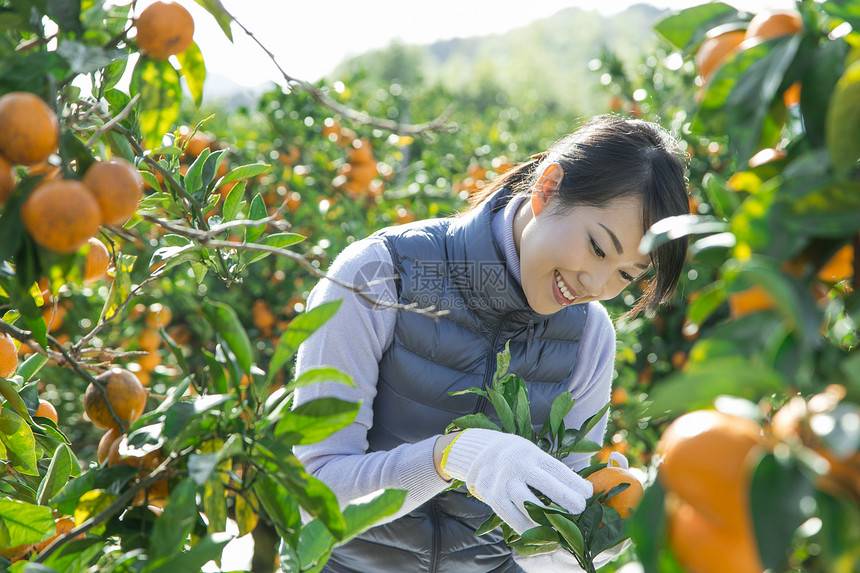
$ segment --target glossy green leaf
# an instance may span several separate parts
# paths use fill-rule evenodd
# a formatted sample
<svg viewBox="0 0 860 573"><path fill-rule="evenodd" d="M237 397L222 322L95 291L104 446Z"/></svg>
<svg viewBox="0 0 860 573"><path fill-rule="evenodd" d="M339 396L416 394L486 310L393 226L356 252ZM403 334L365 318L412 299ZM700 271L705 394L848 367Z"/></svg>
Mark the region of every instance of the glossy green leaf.
<svg viewBox="0 0 860 573"><path fill-rule="evenodd" d="M208 519L207 532L213 534L220 532L225 531L226 527L228 514L226 489L220 475L214 475L211 479L207 480L204 486L202 496L204 510ZM238 507L236 508L236 517L238 522ZM241 531L239 535L245 535ZM237 496L236 499L240 498L242 496Z"/></svg>
<svg viewBox="0 0 860 573"><path fill-rule="evenodd" d="M754 401L768 395L779 392L788 382L782 374L767 366L738 356L707 360L689 371L674 374L662 380L651 394L652 401L647 411L654 416L691 410L697 408L710 407L718 396L727 395L746 398Z"/></svg>
<svg viewBox="0 0 860 573"><path fill-rule="evenodd" d="M208 561L219 559L225 547L234 537L222 531L221 533L208 534L204 536L195 543L186 551L176 553L155 563L151 558L142 573L173 573L179 571L199 571ZM163 517L157 521L162 523Z"/></svg>
<svg viewBox="0 0 860 573"><path fill-rule="evenodd" d="M458 429L478 428L502 431L500 427L489 419L485 414L470 414L459 417L452 421L450 427Z"/></svg>
<svg viewBox="0 0 860 573"><path fill-rule="evenodd" d="M337 311L342 301L338 300L322 304L308 310L294 319L282 335L274 352L269 366L268 375L269 383L275 375L293 356L301 343L308 338Z"/></svg>
<svg viewBox="0 0 860 573"><path fill-rule="evenodd" d="M260 474L255 476L253 484L253 491L260 503L268 518L282 537L288 537L292 530L297 530L301 524L301 520L297 502L282 485L278 483L269 475Z"/></svg>
<svg viewBox="0 0 860 573"><path fill-rule="evenodd" d="M697 37L723 21L723 17L734 15L738 12L729 5L719 2L708 2L672 13L660 21L654 26L655 30L676 48L683 49L696 42Z"/></svg>
<svg viewBox="0 0 860 573"><path fill-rule="evenodd" d="M633 514L628 525L629 534L635 545L636 552L640 559L645 573L660 573L659 564L660 553L664 543L666 522L665 501L665 493L659 481L655 480L645 491L642 499L637 509Z"/></svg>
<svg viewBox="0 0 860 573"><path fill-rule="evenodd" d="M325 382L331 382L343 384L354 388L354 383L349 375L333 367L320 367L307 370L292 382L285 387L286 392L290 392L298 388Z"/></svg>
<svg viewBox="0 0 860 573"><path fill-rule="evenodd" d="M194 161L185 173L183 180L185 189L188 194L193 195L199 191L203 186L203 168L211 153L206 147Z"/></svg>
<svg viewBox="0 0 860 573"><path fill-rule="evenodd" d="M319 442L335 432L352 424L359 410L359 404L332 398L319 398L302 404L285 413L276 426L274 432L275 437L291 445L304 445Z"/></svg>
<svg viewBox="0 0 860 573"><path fill-rule="evenodd" d="M499 391L492 388L487 388L487 397L494 408L496 415L499 419L502 425L502 431L509 433L517 433L517 423L510 405Z"/></svg>
<svg viewBox="0 0 860 573"><path fill-rule="evenodd" d="M182 77L186 80L186 84L195 103L198 107L202 104L203 98L203 92L206 75L206 69L202 53L196 43L192 42L188 49L177 55L178 60L180 64Z"/></svg>
<svg viewBox="0 0 860 573"><path fill-rule="evenodd" d="M716 281L707 285L697 292L692 294L692 299L687 308L687 317L690 322L696 325L701 325L726 301L727 295L725 285L722 281Z"/></svg>
<svg viewBox="0 0 860 573"><path fill-rule="evenodd" d="M54 523L53 514L50 507L31 504L16 500L4 498L0 498L0 547L6 547L42 541L54 532Z"/></svg>
<svg viewBox="0 0 860 573"><path fill-rule="evenodd" d="M534 434L534 429L532 425L532 421L528 397L525 385L519 387L517 398L515 404L515 411L517 434L529 440L533 440Z"/></svg>
<svg viewBox="0 0 860 573"><path fill-rule="evenodd" d="M37 493L37 500L40 505L46 505L49 500L65 486L71 476L75 475L78 468L75 466L78 462L68 445L64 444L60 444L56 449L44 477L41 481Z"/></svg>
<svg viewBox="0 0 860 573"><path fill-rule="evenodd" d="M36 353L29 356L23 363L19 364L16 374L21 376L25 384L30 381L47 362L49 357Z"/></svg>
<svg viewBox="0 0 860 573"><path fill-rule="evenodd" d="M271 171L271 166L267 164L259 163L255 164L250 164L241 166L231 171L216 183L216 188L226 184L263 175Z"/></svg>
<svg viewBox="0 0 860 573"><path fill-rule="evenodd" d="M31 418L26 405L12 381L0 377L0 394L6 401L5 407L10 407L20 416L26 420L30 420Z"/></svg>
<svg viewBox="0 0 860 573"><path fill-rule="evenodd" d="M6 454L14 469L23 474L35 476L39 476L35 447L35 441L32 430L27 422L11 408L1 408L0 413L0 440L6 448Z"/></svg>
<svg viewBox="0 0 860 573"><path fill-rule="evenodd" d="M304 241L307 237L294 233L275 233L263 237L261 244L271 247L282 249ZM249 250L244 254L247 258L247 264L251 264L260 260L272 254L264 251L253 251Z"/></svg>
<svg viewBox="0 0 860 573"><path fill-rule="evenodd" d="M546 516L549 521L576 554L583 557L585 548L583 535L578 525L560 514L554 513L547 513Z"/></svg>
<svg viewBox="0 0 860 573"><path fill-rule="evenodd" d="M257 193L254 197L250 205L248 219L256 221L263 219L268 216L267 210L261 194ZM254 242L265 230L265 225L256 225L258 226L246 227L245 230L245 238L246 242Z"/></svg>
<svg viewBox="0 0 860 573"><path fill-rule="evenodd" d="M681 215L665 218L655 223L649 228L639 245L640 254L648 254L669 241L698 234L725 232L729 228L726 223L709 216L693 215Z"/></svg>
<svg viewBox="0 0 860 573"><path fill-rule="evenodd" d="M152 148L160 145L163 135L170 131L178 119L182 94L179 74L168 61L141 57L135 66L131 81L131 93L135 95L139 94L138 114L140 127L146 147Z"/></svg>
<svg viewBox="0 0 860 573"><path fill-rule="evenodd" d="M250 374L253 355L253 349L249 338L235 310L227 304L211 300L204 300L201 306L204 314L211 325L225 341L235 356L238 364L246 374Z"/></svg>
<svg viewBox="0 0 860 573"><path fill-rule="evenodd" d="M235 219L240 212L245 208L244 193L247 185L247 181L239 181L230 191L227 196L222 207L222 215L225 221L231 221Z"/></svg>
<svg viewBox="0 0 860 573"><path fill-rule="evenodd" d="M844 73L837 83L828 108L826 121L827 125L826 140L833 166L838 176L847 178L860 167L860 61L856 61L846 69Z"/></svg>
<svg viewBox="0 0 860 573"><path fill-rule="evenodd" d="M856 1L846 0L834 0L836 1L823 2L820 7L830 15L844 20L850 24L855 31L860 29L860 6Z"/></svg>
<svg viewBox="0 0 860 573"><path fill-rule="evenodd" d="M826 140L828 108L836 85L844 71L848 48L848 43L839 41L829 41L817 46L811 56L811 62L807 67L802 80L800 103L800 107L803 119L805 133L815 147L824 147ZM828 2L821 5L826 9L836 2Z"/></svg>
<svg viewBox="0 0 860 573"><path fill-rule="evenodd" d="M162 516L156 521L149 538L149 565L144 571L155 571L159 566L159 562L163 563L165 559L172 559L183 550L188 536L191 532L198 518L196 500L197 486L191 479L183 479L172 488Z"/></svg>
<svg viewBox="0 0 860 573"><path fill-rule="evenodd" d="M763 565L767 568L775 570L784 564L793 537L798 527L811 516L804 508L804 500L809 498L813 493L813 485L807 474L799 465L796 459L766 454L760 459L753 472L749 495L754 528Z"/></svg>
<svg viewBox="0 0 860 573"><path fill-rule="evenodd" d="M233 43L231 24L233 20L225 10L220 0L196 0L198 4L207 10L215 19L221 29L229 40Z"/></svg>

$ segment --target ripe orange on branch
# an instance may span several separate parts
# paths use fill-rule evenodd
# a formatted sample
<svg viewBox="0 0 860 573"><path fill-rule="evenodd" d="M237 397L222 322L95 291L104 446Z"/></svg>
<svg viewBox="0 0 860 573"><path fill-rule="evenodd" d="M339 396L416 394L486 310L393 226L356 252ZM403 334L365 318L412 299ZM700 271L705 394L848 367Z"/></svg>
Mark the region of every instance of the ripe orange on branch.
<svg viewBox="0 0 860 573"><path fill-rule="evenodd" d="M60 179L49 181L35 188L21 206L20 215L24 227L36 243L48 250L62 254L68 254L76 251L98 232L102 217L102 212L96 199L83 184L77 181Z"/></svg>
<svg viewBox="0 0 860 573"><path fill-rule="evenodd" d="M85 393L84 400L84 407L87 414L94 425L104 429L109 429L118 425L108 410L108 402L117 416L126 424L132 423L140 417L146 407L147 391L135 375L126 369L114 367L95 378L104 385L104 392L90 382Z"/></svg>
<svg viewBox="0 0 860 573"><path fill-rule="evenodd" d="M703 41L696 54L695 59L695 66L699 73L705 81L709 80L711 77L729 56L732 52L736 50L745 37L745 32L742 30L733 30L708 38Z"/></svg>
<svg viewBox="0 0 860 573"><path fill-rule="evenodd" d="M102 224L123 225L135 212L143 190L143 180L136 168L130 163L123 159L114 159L108 162L101 161L93 164L85 173L82 182L95 198L100 206L102 217Z"/></svg>
<svg viewBox="0 0 860 573"><path fill-rule="evenodd" d="M58 424L58 413L55 407L48 401L43 399L39 399L39 405L35 413L35 416L39 416L47 418L52 420L56 424Z"/></svg>
<svg viewBox="0 0 860 573"><path fill-rule="evenodd" d="M8 334L4 333L0 335L0 377L7 378L13 375L17 368L18 364L18 357L17 350L15 346L14 339Z"/></svg>
<svg viewBox="0 0 860 573"><path fill-rule="evenodd" d="M803 23L801 15L798 11L790 9L773 9L769 10L764 10L756 14L751 20L746 30L745 39L749 40L753 38L761 40L765 40L787 35L792 35L801 33L803 29Z"/></svg>
<svg viewBox="0 0 860 573"><path fill-rule="evenodd" d="M0 154L0 204L4 203L7 200L15 186L15 178L12 164L4 157Z"/></svg>
<svg viewBox="0 0 860 573"><path fill-rule="evenodd" d="M188 49L193 40L194 22L190 13L178 3L158 1L145 8L135 21L137 32L136 41L141 50L154 59L166 60L172 55L181 53Z"/></svg>
<svg viewBox="0 0 860 573"><path fill-rule="evenodd" d="M30 165L44 161L58 148L59 138L59 125L55 112L38 96L29 92L16 91L8 93L0 98L0 153L13 164Z"/></svg>
<svg viewBox="0 0 860 573"><path fill-rule="evenodd" d="M607 499L603 503L615 509L624 518L628 518L638 505L642 498L644 493L642 485L632 473L620 467L607 466L587 476L586 480L592 483L595 493L602 492L606 493L614 487L625 483L630 484L627 488Z"/></svg>
<svg viewBox="0 0 860 573"><path fill-rule="evenodd" d="M83 274L83 282L88 283L96 281L102 278L106 273L111 260L109 251L102 241L94 237L88 239L89 249L86 256Z"/></svg>

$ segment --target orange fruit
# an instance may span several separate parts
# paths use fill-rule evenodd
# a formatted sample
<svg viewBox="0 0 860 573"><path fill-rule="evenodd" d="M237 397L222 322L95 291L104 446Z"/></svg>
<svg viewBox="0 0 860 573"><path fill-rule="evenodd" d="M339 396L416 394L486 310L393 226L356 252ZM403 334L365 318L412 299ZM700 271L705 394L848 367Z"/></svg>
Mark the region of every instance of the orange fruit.
<svg viewBox="0 0 860 573"><path fill-rule="evenodd" d="M745 35L745 39L754 39L765 40L787 35L800 34L803 29L802 17L798 11L791 9L771 9L759 12L752 18L747 28Z"/></svg>
<svg viewBox="0 0 860 573"><path fill-rule="evenodd" d="M621 387L617 387L612 390L611 397L611 405L616 406L620 406L627 403L629 396L627 390Z"/></svg>
<svg viewBox="0 0 860 573"><path fill-rule="evenodd" d="M141 349L149 351L154 351L159 349L161 345L161 337L157 329L150 328L145 328L138 334L137 343Z"/></svg>
<svg viewBox="0 0 860 573"><path fill-rule="evenodd" d="M754 535L750 527L725 527L707 519L707 517L689 504L682 502L670 509L668 519L668 543L677 559L689 573L761 573L764 569L759 557Z"/></svg>
<svg viewBox="0 0 860 573"><path fill-rule="evenodd" d="M0 152L11 163L22 165L30 165L44 161L57 150L59 139L59 125L56 114L39 96L29 92L16 91L8 93L0 97L0 146Z"/></svg>
<svg viewBox="0 0 860 573"><path fill-rule="evenodd" d="M215 139L208 135L198 130L187 142L185 148L185 152L194 158L198 157L205 149L212 149L215 143ZM226 165L223 162L222 165Z"/></svg>
<svg viewBox="0 0 860 573"><path fill-rule="evenodd" d="M172 311L167 307L159 303L154 303L149 308L144 320L146 326L156 329L160 327L166 327L172 319Z"/></svg>
<svg viewBox="0 0 860 573"><path fill-rule="evenodd" d="M39 399L39 405L34 415L43 417L51 419L55 424L58 424L58 413L55 407L48 401L43 399Z"/></svg>
<svg viewBox="0 0 860 573"><path fill-rule="evenodd" d="M1 155L0 156L0 204L5 203L15 186L15 176L12 164Z"/></svg>
<svg viewBox="0 0 860 573"><path fill-rule="evenodd" d="M13 562L19 561L26 558L30 554L35 544L23 544L18 546L8 547L0 547L0 556L1 556Z"/></svg>
<svg viewBox="0 0 860 573"><path fill-rule="evenodd" d="M783 93L783 100L786 107L792 107L800 104L800 100L802 85L800 82L793 82Z"/></svg>
<svg viewBox="0 0 860 573"><path fill-rule="evenodd" d="M839 282L853 276L854 272L853 262L854 260L854 246L850 244L844 246L831 257L819 271L817 275L820 280L827 282Z"/></svg>
<svg viewBox="0 0 860 573"><path fill-rule="evenodd" d="M154 482L148 489L142 489L138 491L132 501L132 505L141 505L145 503L149 506L154 506L163 509L167 501L169 493L167 479Z"/></svg>
<svg viewBox="0 0 860 573"><path fill-rule="evenodd" d="M0 334L0 377L4 378L8 378L13 375L17 368L18 364L18 352L13 338L7 332Z"/></svg>
<svg viewBox="0 0 860 573"><path fill-rule="evenodd" d="M748 289L740 292L730 294L728 300L730 311L730 316L735 319L767 309L774 308L775 302L769 292L758 284Z"/></svg>
<svg viewBox="0 0 860 573"><path fill-rule="evenodd" d="M630 484L627 488L602 503L615 509L624 518L629 518L632 512L638 505L642 498L644 493L642 485L630 472L620 467L607 466L587 476L586 480L592 483L595 493L608 492L611 488L624 483Z"/></svg>
<svg viewBox="0 0 860 573"><path fill-rule="evenodd" d="M102 213L97 201L84 185L78 181L57 179L49 181L35 188L21 206L20 215L22 224L36 243L48 250L62 254L68 254L76 251L98 232L102 217Z"/></svg>
<svg viewBox="0 0 860 573"><path fill-rule="evenodd" d="M722 413L715 410L699 410L682 415L669 425L658 442L656 452L663 457L658 476L666 490L673 492L712 521L733 527L749 522L748 488L751 465L761 451L764 442L759 425L752 420Z"/></svg>
<svg viewBox="0 0 860 573"><path fill-rule="evenodd" d="M106 431L100 439L97 450L97 459L100 464L104 463L109 457L110 452L111 454L113 443L119 441L117 440L123 436L122 431L117 427L112 427Z"/></svg>
<svg viewBox="0 0 860 573"><path fill-rule="evenodd" d="M164 60L175 54L181 53L188 49L193 40L194 28L194 21L190 13L182 6L174 2L156 1L145 9L138 17L135 22L137 33L136 41L141 50L154 59Z"/></svg>
<svg viewBox="0 0 860 573"><path fill-rule="evenodd" d="M108 162L101 161L93 164L85 173L82 182L97 200L102 212L102 224L123 225L135 212L143 190L143 181L137 169L130 163L123 159L114 159Z"/></svg>
<svg viewBox="0 0 860 573"><path fill-rule="evenodd" d="M89 249L86 256L82 282L87 283L94 282L102 278L106 273L111 260L110 254L104 243L95 237L91 237L88 241Z"/></svg>
<svg viewBox="0 0 860 573"><path fill-rule="evenodd" d="M735 51L739 45L745 38L745 32L742 30L733 30L708 38L703 41L696 54L695 59L695 66L699 73L705 81L708 81L733 51Z"/></svg>
<svg viewBox="0 0 860 573"><path fill-rule="evenodd" d="M43 308L42 315L43 319L47 327L49 332L54 332L62 327L67 310L64 306L55 306L52 304Z"/></svg>
<svg viewBox="0 0 860 573"><path fill-rule="evenodd" d="M104 385L104 392L91 383L87 387L84 398L84 408L92 423L98 427L108 429L118 425L110 413L107 406L109 402L117 416L123 423L128 424L132 423L140 417L146 407L147 391L134 374L124 368L114 367L95 378Z"/></svg>

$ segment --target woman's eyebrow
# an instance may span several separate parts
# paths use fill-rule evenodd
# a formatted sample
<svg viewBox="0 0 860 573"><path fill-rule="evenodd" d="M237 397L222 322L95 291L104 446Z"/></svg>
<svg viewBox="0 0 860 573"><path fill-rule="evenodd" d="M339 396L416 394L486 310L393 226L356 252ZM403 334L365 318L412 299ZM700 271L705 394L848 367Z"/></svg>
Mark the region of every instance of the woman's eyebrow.
<svg viewBox="0 0 860 573"><path fill-rule="evenodd" d="M618 254L623 254L624 252L621 244L619 240L615 234L607 227L601 223L598 223L609 235L615 247Z"/></svg>

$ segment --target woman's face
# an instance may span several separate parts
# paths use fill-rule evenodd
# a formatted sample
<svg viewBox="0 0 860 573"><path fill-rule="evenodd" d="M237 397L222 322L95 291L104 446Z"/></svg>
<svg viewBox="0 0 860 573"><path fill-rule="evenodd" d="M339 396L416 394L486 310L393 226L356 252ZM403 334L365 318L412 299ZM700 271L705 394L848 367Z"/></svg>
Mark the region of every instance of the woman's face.
<svg viewBox="0 0 860 573"><path fill-rule="evenodd" d="M638 252L639 243L643 237L641 200L628 197L614 200L603 207L578 206L561 213L553 194L546 199L535 199L522 205L521 211L526 221L519 236L519 247L523 290L531 308L541 314L550 315L569 305L613 298L638 278L650 266L650 258Z"/></svg>

